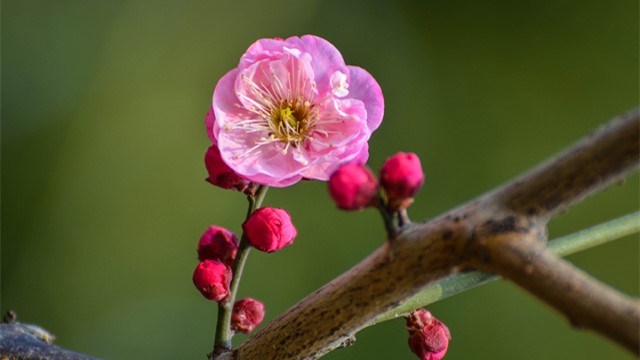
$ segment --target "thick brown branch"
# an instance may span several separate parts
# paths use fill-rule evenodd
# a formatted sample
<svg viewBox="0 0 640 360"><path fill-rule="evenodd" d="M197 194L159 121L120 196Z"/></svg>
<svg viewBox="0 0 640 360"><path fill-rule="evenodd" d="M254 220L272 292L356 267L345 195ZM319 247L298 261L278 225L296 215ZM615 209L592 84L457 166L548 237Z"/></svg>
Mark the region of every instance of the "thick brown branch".
<svg viewBox="0 0 640 360"><path fill-rule="evenodd" d="M640 149L638 139L639 119L637 110L616 120L559 156L513 182L481 198L427 223L408 227L391 243L386 243L361 263L312 294L275 319L236 350L219 357L226 359L295 359L316 358L338 347L350 344L357 332L378 315L396 306L424 287L463 269L479 268L504 275L550 303L564 313L575 323L601 332L629 348L638 347L640 316L637 303L628 301L616 302L612 291L577 273L576 269L546 253L544 247L546 237L545 224L549 218L571 205L621 179L637 168ZM600 307L595 312L592 307L576 313L563 305L594 291L604 293L593 302ZM624 330L612 330L619 317L606 315L613 306L630 317ZM535 252L508 261L513 254L507 249L514 242L521 242L521 246ZM558 299L563 296L550 294L558 289L566 289L567 281L581 284L571 288L570 300ZM554 275L556 267L564 274L561 279ZM511 239L507 243L496 239Z"/></svg>

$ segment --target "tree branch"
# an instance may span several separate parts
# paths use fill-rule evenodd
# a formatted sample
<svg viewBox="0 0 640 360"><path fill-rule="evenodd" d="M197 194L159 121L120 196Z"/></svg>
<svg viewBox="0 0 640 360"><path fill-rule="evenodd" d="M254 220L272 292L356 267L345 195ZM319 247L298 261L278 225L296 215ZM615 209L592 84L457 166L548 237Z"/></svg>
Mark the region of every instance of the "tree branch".
<svg viewBox="0 0 640 360"><path fill-rule="evenodd" d="M43 329L37 326L16 322L14 313L10 311L4 317L3 321L0 325L0 355L1 359L20 360L24 359L35 360L99 360L93 357L63 349L57 346L52 344L53 336Z"/></svg>
<svg viewBox="0 0 640 360"><path fill-rule="evenodd" d="M221 355L221 359L250 359L269 358L286 359L317 358L336 348L352 344L355 333L378 316L396 307L426 286L464 270L478 269L503 275L559 309L575 323L603 333L636 353L640 336L640 315L638 303L601 285L546 250L546 223L550 218L589 195L603 189L637 169L640 149L638 139L640 118L637 110L620 117L555 158L516 180L480 198L426 223L407 226L392 242L386 242L372 254L354 267L307 297L278 317L234 351ZM622 313L628 318L623 330L614 330ZM577 311L569 307L590 298L591 304ZM553 293L568 290L572 293L566 298ZM556 270L563 275L556 276Z"/></svg>
<svg viewBox="0 0 640 360"><path fill-rule="evenodd" d="M640 232L640 211L609 221L550 241L547 248L554 254L560 256L565 256L585 250ZM498 280L499 276L489 274L477 271L473 271L454 276L441 281L422 290L417 294L409 299L400 306L380 316L367 326L372 326L382 322L405 316L415 309L426 306L493 281Z"/></svg>

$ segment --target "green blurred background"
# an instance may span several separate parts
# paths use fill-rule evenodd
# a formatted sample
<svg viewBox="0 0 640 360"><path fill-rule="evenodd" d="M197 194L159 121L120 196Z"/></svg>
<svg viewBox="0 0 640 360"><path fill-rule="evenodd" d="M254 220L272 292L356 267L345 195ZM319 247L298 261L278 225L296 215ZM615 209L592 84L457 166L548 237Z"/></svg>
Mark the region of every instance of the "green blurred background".
<svg viewBox="0 0 640 360"><path fill-rule="evenodd" d="M246 205L243 196L205 184L203 155L209 143L203 122L217 78L235 66L244 50L258 38L313 33L328 39L341 50L347 63L362 66L378 79L386 99L385 120L370 142L372 168L378 169L386 157L398 151L413 151L421 156L428 179L410 213L415 220L433 217L504 182L577 140L611 117L638 104L638 1L393 1L180 1L2 0L2 235L1 310L15 309L21 321L36 323L54 332L63 347L109 359L203 359L212 346L216 304L204 300L190 282L196 262L195 246L201 232L212 222L239 231ZM329 199L324 182L304 182L287 189L271 189L265 204L289 209L300 232L295 245L272 255L252 252L239 295L259 298L267 305L267 321L359 261L384 241L383 227L375 212L340 213ZM564 318L511 284L500 281L430 306L430 310L450 327L453 338L447 359L627 359L634 358L602 337L572 329ZM568 258L573 263L625 292L639 295L639 237L631 237ZM550 224L551 238L638 210L638 175L572 209ZM360 332L355 346L331 353L326 359L412 359L401 319Z"/></svg>

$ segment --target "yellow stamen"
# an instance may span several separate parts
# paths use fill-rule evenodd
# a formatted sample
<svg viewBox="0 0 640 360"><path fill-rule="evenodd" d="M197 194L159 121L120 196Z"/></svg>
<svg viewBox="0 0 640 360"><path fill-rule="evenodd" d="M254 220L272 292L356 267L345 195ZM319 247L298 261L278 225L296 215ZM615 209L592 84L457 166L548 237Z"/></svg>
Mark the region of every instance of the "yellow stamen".
<svg viewBox="0 0 640 360"><path fill-rule="evenodd" d="M286 107L286 108L280 110L280 115L281 121L286 121L291 127L295 129L298 123L298 121L294 115L290 107Z"/></svg>

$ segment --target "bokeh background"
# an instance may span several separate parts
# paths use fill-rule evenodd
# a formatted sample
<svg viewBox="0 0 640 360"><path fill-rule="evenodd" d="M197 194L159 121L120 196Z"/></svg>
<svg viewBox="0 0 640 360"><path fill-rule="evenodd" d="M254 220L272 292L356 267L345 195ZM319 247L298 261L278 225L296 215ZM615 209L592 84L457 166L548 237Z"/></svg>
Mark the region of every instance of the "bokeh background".
<svg viewBox="0 0 640 360"><path fill-rule="evenodd" d="M386 157L398 151L413 151L421 156L428 179L410 212L414 220L431 218L510 179L565 147L615 115L638 104L638 1L412 1L300 1L2 0L2 197L1 310L14 309L22 321L39 324L54 333L63 347L109 359L203 359L212 346L216 304L204 300L190 282L196 262L195 246L201 232L212 222L239 231L246 205L243 196L205 184L203 155L209 143L203 122L217 78L235 66L244 50L258 38L313 33L328 39L341 50L348 64L363 66L378 79L386 99L385 120L370 142L370 167L378 169ZM304 182L287 189L271 189L265 204L289 209L300 232L295 245L273 255L252 252L239 295L259 298L267 305L267 321L359 261L384 241L383 227L376 212L340 213L329 199L324 182ZM632 359L630 355L602 337L574 330L561 316L511 284L500 281L429 306L450 327L453 337L447 359ZM569 257L570 261L624 292L639 295L639 244L637 235ZM638 210L638 175L570 210L549 225L552 238ZM331 353L326 359L412 359L402 319L361 331L354 346Z"/></svg>

